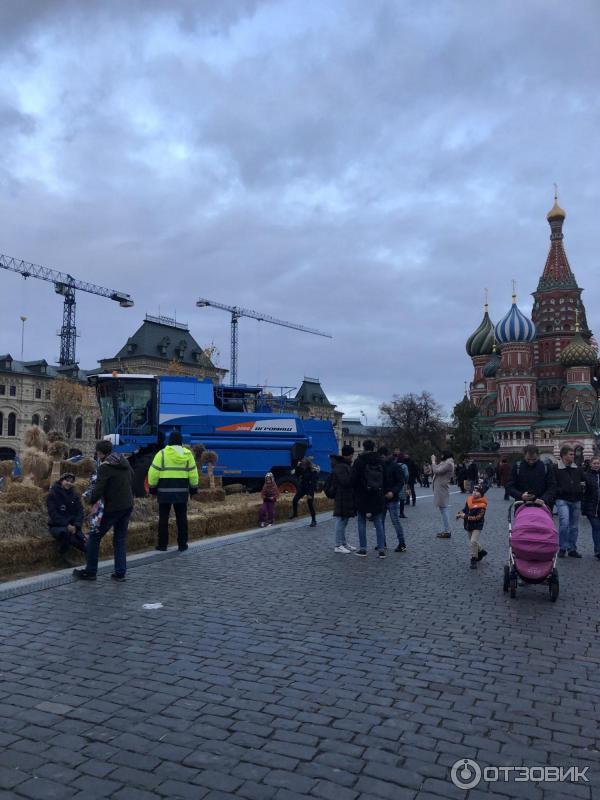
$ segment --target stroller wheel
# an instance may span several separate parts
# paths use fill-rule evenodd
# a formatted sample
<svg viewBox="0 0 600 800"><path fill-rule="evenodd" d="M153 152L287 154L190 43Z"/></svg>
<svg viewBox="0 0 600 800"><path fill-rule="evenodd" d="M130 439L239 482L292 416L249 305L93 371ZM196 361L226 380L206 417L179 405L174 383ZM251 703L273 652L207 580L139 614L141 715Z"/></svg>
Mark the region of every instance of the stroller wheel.
<svg viewBox="0 0 600 800"><path fill-rule="evenodd" d="M508 593L510 581L510 573L509 566L505 564L504 569L503 590L506 594L507 591Z"/></svg>
<svg viewBox="0 0 600 800"><path fill-rule="evenodd" d="M511 599L516 597L517 582L517 578L516 574L512 574L514 575L511 575L509 581L510 595Z"/></svg>
<svg viewBox="0 0 600 800"><path fill-rule="evenodd" d="M555 603L559 595L559 583L558 576L554 575L549 578L549 586L550 600Z"/></svg>

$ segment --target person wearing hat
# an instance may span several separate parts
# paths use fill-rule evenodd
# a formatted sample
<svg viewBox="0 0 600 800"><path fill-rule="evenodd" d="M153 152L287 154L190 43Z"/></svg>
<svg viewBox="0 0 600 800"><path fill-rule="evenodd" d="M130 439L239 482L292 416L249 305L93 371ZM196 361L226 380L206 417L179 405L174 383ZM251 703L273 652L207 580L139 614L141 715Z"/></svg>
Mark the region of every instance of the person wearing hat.
<svg viewBox="0 0 600 800"><path fill-rule="evenodd" d="M65 473L52 485L47 498L48 522L49 532L56 541L59 555L68 566L74 566L67 554L71 547L85 554L86 548L85 538L82 532L84 513L83 505L79 496L74 490L75 476L71 473Z"/></svg>
<svg viewBox="0 0 600 800"><path fill-rule="evenodd" d="M126 546L129 520L134 506L133 489L133 480L134 474L128 460L121 454L112 452L112 443L106 439L96 443L96 454L99 465L96 481L88 501L93 505L102 498L104 504L104 512L98 528L90 531L86 553L86 569L75 569L72 574L77 580L96 581L100 543L106 533L113 527L114 571L110 577L116 581L124 581L127 569L126 556Z"/></svg>
<svg viewBox="0 0 600 800"><path fill-rule="evenodd" d="M159 506L158 539L156 550L166 551L168 544L168 524L171 506L174 508L177 526L178 550L182 552L188 549L188 534L187 505L189 495L197 494L199 478L197 467L193 453L187 448L183 447L181 434L177 431L171 431L167 446L156 454L148 472L148 482L151 494L157 495Z"/></svg>

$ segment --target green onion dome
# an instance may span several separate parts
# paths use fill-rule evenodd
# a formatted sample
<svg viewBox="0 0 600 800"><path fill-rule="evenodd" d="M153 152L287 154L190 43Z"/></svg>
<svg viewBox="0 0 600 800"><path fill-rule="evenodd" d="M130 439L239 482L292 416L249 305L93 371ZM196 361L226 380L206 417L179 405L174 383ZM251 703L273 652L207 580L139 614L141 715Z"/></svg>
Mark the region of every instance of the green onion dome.
<svg viewBox="0 0 600 800"><path fill-rule="evenodd" d="M491 355L494 344L494 326L489 316L486 304L483 318L479 326L471 335L466 343L466 350L469 356Z"/></svg>
<svg viewBox="0 0 600 800"><path fill-rule="evenodd" d="M566 367L581 366L596 366L598 359L597 354L592 346L585 341L578 331L571 341L562 352L559 359L562 366Z"/></svg>

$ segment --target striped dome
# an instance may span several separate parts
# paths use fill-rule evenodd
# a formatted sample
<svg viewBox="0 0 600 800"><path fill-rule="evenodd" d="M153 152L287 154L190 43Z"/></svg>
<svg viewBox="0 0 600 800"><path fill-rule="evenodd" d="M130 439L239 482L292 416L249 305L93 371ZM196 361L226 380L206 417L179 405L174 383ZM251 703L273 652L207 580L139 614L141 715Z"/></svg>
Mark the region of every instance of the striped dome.
<svg viewBox="0 0 600 800"><path fill-rule="evenodd" d="M466 350L468 355L472 357L482 355L487 355L492 353L494 342L494 326L488 314L487 306L482 320L479 326L471 335L466 343Z"/></svg>
<svg viewBox="0 0 600 800"><path fill-rule="evenodd" d="M535 327L532 321L525 316L519 309L514 300L511 308L502 320L496 325L495 332L496 339L500 344L520 342L532 342L535 336Z"/></svg>
<svg viewBox="0 0 600 800"><path fill-rule="evenodd" d="M482 373L485 378L492 378L496 377L497 371L501 364L501 356L495 349L489 360L483 368Z"/></svg>

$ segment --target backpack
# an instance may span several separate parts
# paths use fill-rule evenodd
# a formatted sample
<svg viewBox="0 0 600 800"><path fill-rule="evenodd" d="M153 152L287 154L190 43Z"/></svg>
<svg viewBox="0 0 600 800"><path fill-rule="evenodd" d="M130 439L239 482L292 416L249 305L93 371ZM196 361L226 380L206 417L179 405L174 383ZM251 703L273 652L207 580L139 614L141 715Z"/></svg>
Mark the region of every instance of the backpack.
<svg viewBox="0 0 600 800"><path fill-rule="evenodd" d="M368 463L365 465L364 478L364 485L367 492L373 494L378 493L382 493L384 485L384 478L383 465L380 463Z"/></svg>
<svg viewBox="0 0 600 800"><path fill-rule="evenodd" d="M331 472L327 478L324 486L323 491L327 498L334 499L336 495L336 489L333 472Z"/></svg>

